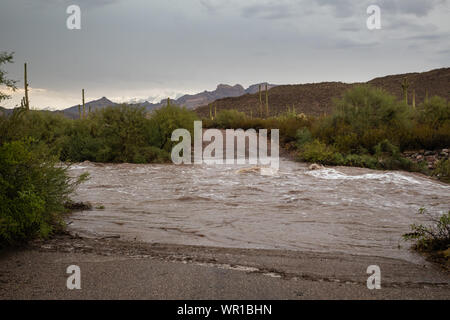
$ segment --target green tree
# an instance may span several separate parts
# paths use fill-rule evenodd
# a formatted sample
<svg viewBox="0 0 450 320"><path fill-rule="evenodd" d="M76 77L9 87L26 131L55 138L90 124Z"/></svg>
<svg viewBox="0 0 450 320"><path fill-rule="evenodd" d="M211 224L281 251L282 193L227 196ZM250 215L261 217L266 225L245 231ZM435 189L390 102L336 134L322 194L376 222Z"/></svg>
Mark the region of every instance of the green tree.
<svg viewBox="0 0 450 320"><path fill-rule="evenodd" d="M5 86L10 89L14 91L17 89L15 85L17 81L12 80L7 78L7 72L3 70L2 70L1 66L6 63L13 63L13 53L1 52L0 53L0 86L4 85ZM5 93L0 91L0 102L4 100L9 99L11 96Z"/></svg>

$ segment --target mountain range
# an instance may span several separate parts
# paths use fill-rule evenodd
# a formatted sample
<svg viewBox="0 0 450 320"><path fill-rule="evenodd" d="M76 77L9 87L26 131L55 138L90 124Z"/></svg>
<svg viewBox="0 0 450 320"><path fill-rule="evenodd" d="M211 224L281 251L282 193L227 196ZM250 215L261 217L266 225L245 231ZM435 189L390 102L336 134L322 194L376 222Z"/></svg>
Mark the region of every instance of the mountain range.
<svg viewBox="0 0 450 320"><path fill-rule="evenodd" d="M412 93L414 89L416 105L424 101L426 94L430 96L438 95L450 100L450 68L441 68L425 72L420 72L392 75L375 78L369 81L357 83L328 82L288 85L281 85L267 84L269 90L268 95L270 115L280 114L293 107L297 113L316 116L332 112L333 106L333 100L342 96L345 91L358 84L367 84L381 88L394 95L399 99L404 98L401 83L407 77L409 84L409 101L411 105ZM250 85L247 89L238 84L234 85L219 84L214 91L204 91L193 95L187 94L170 101L174 104L193 109L202 117L209 117L209 104L213 103L217 111L225 109L236 109L250 115L257 116L259 112L259 84L264 91L266 83ZM86 103L86 111L93 111L118 104L105 97ZM148 111L158 108L167 104L167 100L165 99L158 103L144 102L128 104L143 107ZM72 118L78 118L78 105L66 109L55 111ZM9 114L13 110L0 107L0 115L4 113ZM265 103L265 97L263 92L263 103Z"/></svg>
<svg viewBox="0 0 450 320"><path fill-rule="evenodd" d="M333 100L342 96L345 91L356 85L365 84L384 89L389 93L395 96L399 99L403 99L402 83L406 77L409 83L408 94L408 103L412 105L412 93L414 89L416 104L423 103L427 92L429 96L437 95L443 97L450 101L450 68L441 68L425 72L392 75L376 78L363 83L328 82L290 85L280 85L269 90L268 95L270 115L277 115L285 112L289 109L295 108L296 113L302 113L317 116L331 112L334 105ZM235 109L244 112L248 115L258 116L259 112L259 93L254 94L248 94L237 97L228 97L216 100L214 103L215 109L218 111L225 109ZM200 116L205 117L209 116L210 109L208 105L197 107L195 110ZM265 102L265 98L263 94L263 105Z"/></svg>
<svg viewBox="0 0 450 320"><path fill-rule="evenodd" d="M259 85L261 85L262 90L264 90L266 83L250 85L246 90L242 85L237 84L233 86L224 84L219 84L215 90L211 91L205 91L192 95L188 94L184 95L177 99L171 100L171 103L181 106L184 106L190 110L202 105L208 104L218 99L229 97L237 97L246 94L252 94L259 91ZM101 99L91 101L85 104L86 112L89 110L93 111L109 106L119 105L105 97L99 98ZM159 108L167 104L167 98L158 103L153 103L146 101L135 103L127 103L131 105L143 107L148 111ZM78 105L59 111L71 118L78 118L79 116ZM276 85L267 83L268 89L275 87Z"/></svg>

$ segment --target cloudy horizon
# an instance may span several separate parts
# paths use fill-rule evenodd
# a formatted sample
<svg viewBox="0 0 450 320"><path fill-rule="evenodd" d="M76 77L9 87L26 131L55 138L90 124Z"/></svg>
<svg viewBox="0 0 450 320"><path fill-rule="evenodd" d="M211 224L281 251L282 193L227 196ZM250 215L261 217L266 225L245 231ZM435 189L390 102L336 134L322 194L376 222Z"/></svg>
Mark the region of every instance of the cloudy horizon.
<svg viewBox="0 0 450 320"><path fill-rule="evenodd" d="M9 78L15 79L19 88L23 87L23 63L28 62L31 106L37 108L63 109L79 103L82 88L86 89L86 100L90 101L104 96L116 102L135 100L158 101L167 96L175 98L183 94L214 90L219 83L249 85L261 82L287 84L329 81L359 82L390 74L427 71L436 68L449 67L450 55L450 0L380 0L376 1L328 0L164 0L97 0L3 0L0 6L0 51L14 52L14 64L5 65ZM81 8L81 30L69 30L66 26L66 7L74 4ZM373 3L381 8L381 30L370 30L366 27L367 7ZM1 106L13 108L23 96L23 90L17 90L13 99L3 101Z"/></svg>

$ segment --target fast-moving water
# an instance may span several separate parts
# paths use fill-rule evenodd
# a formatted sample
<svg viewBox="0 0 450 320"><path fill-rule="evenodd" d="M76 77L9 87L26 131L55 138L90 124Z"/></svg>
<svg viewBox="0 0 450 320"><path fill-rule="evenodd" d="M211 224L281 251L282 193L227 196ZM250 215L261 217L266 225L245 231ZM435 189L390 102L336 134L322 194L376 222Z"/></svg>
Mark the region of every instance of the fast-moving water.
<svg viewBox="0 0 450 320"><path fill-rule="evenodd" d="M434 215L442 214L450 209L450 186L435 181L420 175L403 172L384 172L358 168L337 167L311 171L306 165L281 159L279 172L273 175L263 175L253 172L239 174L238 169L251 166L196 165L182 166L170 165L100 164L84 163L72 166L71 174L90 173L90 180L79 187L75 200L89 201L95 206L103 205L105 209L74 213L70 218L72 230L85 235L101 235L120 234L122 238L151 242L232 247L325 251L401 258L414 261L416 256L408 250L409 245L401 241L401 234L408 232L410 223L427 221L416 213L421 206L426 207Z"/></svg>

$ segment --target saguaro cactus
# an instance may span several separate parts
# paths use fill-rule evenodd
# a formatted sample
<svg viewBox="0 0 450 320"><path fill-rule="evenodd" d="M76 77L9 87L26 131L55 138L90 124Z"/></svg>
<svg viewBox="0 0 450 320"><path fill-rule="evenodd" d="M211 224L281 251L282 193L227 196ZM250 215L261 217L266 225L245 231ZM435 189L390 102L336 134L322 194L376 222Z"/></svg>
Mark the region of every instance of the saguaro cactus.
<svg viewBox="0 0 450 320"><path fill-rule="evenodd" d="M259 84L259 111L261 119L263 117L262 102L262 97L261 84Z"/></svg>
<svg viewBox="0 0 450 320"><path fill-rule="evenodd" d="M212 103L211 105L210 103L209 108L210 119L213 120L212 109Z"/></svg>
<svg viewBox="0 0 450 320"><path fill-rule="evenodd" d="M218 106L214 105L214 118L216 118L217 114L217 108L216 107Z"/></svg>
<svg viewBox="0 0 450 320"><path fill-rule="evenodd" d="M265 86L265 90L266 106L266 116L269 117L269 108L268 93L268 87L266 82Z"/></svg>
<svg viewBox="0 0 450 320"><path fill-rule="evenodd" d="M401 85L403 90L404 95L405 103L408 104L408 89L410 84L407 78L405 77Z"/></svg>
<svg viewBox="0 0 450 320"><path fill-rule="evenodd" d="M29 110L29 102L28 89L27 72L27 63L24 63L24 84L25 98L24 103L27 110Z"/></svg>
<svg viewBox="0 0 450 320"><path fill-rule="evenodd" d="M167 101L167 106L170 106L170 99L168 96Z"/></svg>
<svg viewBox="0 0 450 320"><path fill-rule="evenodd" d="M416 107L415 96L415 89L413 89L412 92L412 107L414 108Z"/></svg>
<svg viewBox="0 0 450 320"><path fill-rule="evenodd" d="M79 103L78 107L79 119L83 118L82 117L81 109L81 105Z"/></svg>
<svg viewBox="0 0 450 320"><path fill-rule="evenodd" d="M85 92L83 88L82 91L82 106L83 116L83 120L85 117Z"/></svg>
<svg viewBox="0 0 450 320"><path fill-rule="evenodd" d="M25 98L24 96L21 100L21 108L26 108Z"/></svg>

